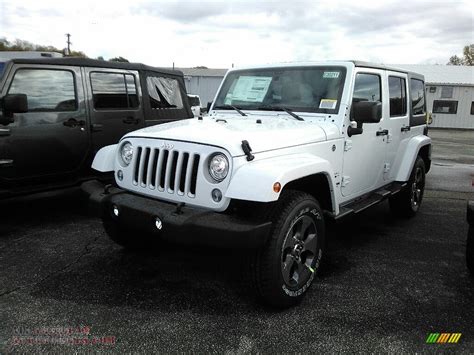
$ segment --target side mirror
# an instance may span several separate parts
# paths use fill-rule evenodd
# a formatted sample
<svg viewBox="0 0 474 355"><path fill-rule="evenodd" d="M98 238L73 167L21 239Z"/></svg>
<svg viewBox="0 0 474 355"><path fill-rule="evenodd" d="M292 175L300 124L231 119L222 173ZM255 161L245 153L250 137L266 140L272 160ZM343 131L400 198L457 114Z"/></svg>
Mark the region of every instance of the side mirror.
<svg viewBox="0 0 474 355"><path fill-rule="evenodd" d="M28 112L28 108L27 95L23 94L10 94L3 97L2 101L3 105L2 110L3 111L0 115L0 124L7 125L13 122L13 113L23 113Z"/></svg>
<svg viewBox="0 0 474 355"><path fill-rule="evenodd" d="M209 102L207 103L206 112L208 112L209 113L212 103L213 102Z"/></svg>
<svg viewBox="0 0 474 355"><path fill-rule="evenodd" d="M351 119L359 123L376 123L380 122L382 115L382 103L373 101L355 101L352 105Z"/></svg>

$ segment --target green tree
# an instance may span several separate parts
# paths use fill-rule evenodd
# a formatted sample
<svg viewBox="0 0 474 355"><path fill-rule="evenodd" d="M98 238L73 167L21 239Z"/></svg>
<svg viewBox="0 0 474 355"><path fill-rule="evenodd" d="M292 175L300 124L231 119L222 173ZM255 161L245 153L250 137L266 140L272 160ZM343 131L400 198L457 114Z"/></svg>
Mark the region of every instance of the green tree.
<svg viewBox="0 0 474 355"><path fill-rule="evenodd" d="M474 44L469 44L471 45L466 45L463 49L463 57L461 58L456 55L451 56L449 60L448 65L458 65L473 66L474 64Z"/></svg>
<svg viewBox="0 0 474 355"><path fill-rule="evenodd" d="M114 62L128 62L130 61L125 58L120 56L118 57L110 58L109 61Z"/></svg>

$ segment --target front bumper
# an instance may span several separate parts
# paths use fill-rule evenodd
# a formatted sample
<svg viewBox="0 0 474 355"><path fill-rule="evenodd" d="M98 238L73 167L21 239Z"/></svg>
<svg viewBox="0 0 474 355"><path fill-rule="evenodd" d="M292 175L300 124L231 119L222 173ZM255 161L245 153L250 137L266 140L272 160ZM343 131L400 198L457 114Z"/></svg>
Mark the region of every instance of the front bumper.
<svg viewBox="0 0 474 355"><path fill-rule="evenodd" d="M89 198L91 209L94 214L117 223L117 225L151 234L162 240L187 245L199 245L232 248L257 248L263 246L266 242L270 232L271 222L254 221L231 215L185 206L180 206L127 192L118 188L105 188L100 182L93 181L82 184L82 190ZM161 222L161 229L157 229L157 217ZM118 217L113 213L115 207L118 211Z"/></svg>

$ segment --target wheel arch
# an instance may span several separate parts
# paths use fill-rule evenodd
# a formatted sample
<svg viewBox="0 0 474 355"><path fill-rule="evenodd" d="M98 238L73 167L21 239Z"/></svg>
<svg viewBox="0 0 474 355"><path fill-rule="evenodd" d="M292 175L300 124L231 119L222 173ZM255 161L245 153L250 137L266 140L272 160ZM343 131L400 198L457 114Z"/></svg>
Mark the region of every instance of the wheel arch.
<svg viewBox="0 0 474 355"><path fill-rule="evenodd" d="M430 169L431 163L431 138L422 135L416 136L410 139L402 159L401 160L402 162L394 180L402 182L408 181L409 178L414 165L417 158L419 156L424 160L426 172Z"/></svg>

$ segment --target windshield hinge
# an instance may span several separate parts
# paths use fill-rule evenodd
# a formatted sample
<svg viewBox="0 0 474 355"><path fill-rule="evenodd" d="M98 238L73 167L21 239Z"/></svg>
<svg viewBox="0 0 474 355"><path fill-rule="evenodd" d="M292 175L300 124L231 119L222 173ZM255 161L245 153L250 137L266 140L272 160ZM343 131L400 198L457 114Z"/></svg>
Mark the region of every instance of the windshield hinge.
<svg viewBox="0 0 474 355"><path fill-rule="evenodd" d="M247 140L243 140L241 146L243 151L247 157L247 161L252 161L254 158L254 154L253 156L251 152L252 150L250 146L248 141Z"/></svg>
<svg viewBox="0 0 474 355"><path fill-rule="evenodd" d="M344 143L344 151L348 151L352 149L352 140L346 140Z"/></svg>

